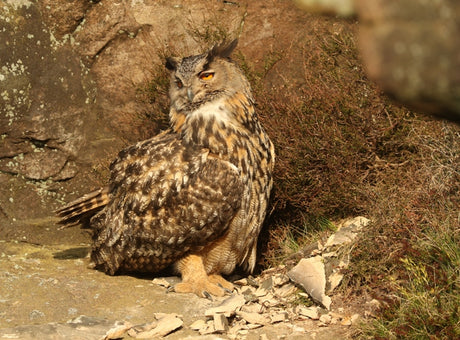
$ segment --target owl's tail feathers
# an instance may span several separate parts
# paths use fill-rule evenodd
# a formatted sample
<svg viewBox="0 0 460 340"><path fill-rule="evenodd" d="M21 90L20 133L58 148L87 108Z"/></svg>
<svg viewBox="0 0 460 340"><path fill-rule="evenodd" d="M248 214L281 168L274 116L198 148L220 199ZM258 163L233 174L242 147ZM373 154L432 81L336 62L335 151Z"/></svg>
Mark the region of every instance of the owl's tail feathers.
<svg viewBox="0 0 460 340"><path fill-rule="evenodd" d="M60 219L58 223L62 225L61 229L79 224L81 224L85 227L89 227L89 220L108 203L108 187L104 187L83 196L61 208L55 211L56 214Z"/></svg>

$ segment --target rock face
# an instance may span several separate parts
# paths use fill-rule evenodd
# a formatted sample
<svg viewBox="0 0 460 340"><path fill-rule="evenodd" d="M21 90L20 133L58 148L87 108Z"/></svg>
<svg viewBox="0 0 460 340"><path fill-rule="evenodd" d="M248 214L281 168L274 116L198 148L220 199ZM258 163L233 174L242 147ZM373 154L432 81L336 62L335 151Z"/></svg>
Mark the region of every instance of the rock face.
<svg viewBox="0 0 460 340"><path fill-rule="evenodd" d="M1 0L0 5L0 20L4 28L0 32L0 171L0 238L21 239L37 242L45 236L53 211L62 204L100 186L108 179L108 164L124 146L149 137L164 128L168 105L163 59L167 55L186 55L202 51L224 38L240 37L239 49L251 60L263 64L264 54L289 43L281 41L276 36L285 36L291 31L290 20L280 24L273 24L281 10L292 21L305 22L306 15L287 2L270 7L263 4L223 2L179 1L174 2L149 0L133 1L90 1L84 0L66 1L54 0L34 1ZM54 236L49 235L48 242L58 242L61 234ZM76 237L86 238L75 228Z"/></svg>

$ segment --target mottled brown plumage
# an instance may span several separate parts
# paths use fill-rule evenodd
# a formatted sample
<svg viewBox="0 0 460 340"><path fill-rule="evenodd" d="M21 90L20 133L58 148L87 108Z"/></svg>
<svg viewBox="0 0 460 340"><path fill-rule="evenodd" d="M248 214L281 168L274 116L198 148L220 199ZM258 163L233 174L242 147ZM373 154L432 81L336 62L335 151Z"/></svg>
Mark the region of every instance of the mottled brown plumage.
<svg viewBox="0 0 460 340"><path fill-rule="evenodd" d="M90 224L94 232L91 257L96 267L110 274L135 271L156 272L172 264L181 274L183 281L174 288L180 292L193 292L201 296L206 294L223 295L224 289L232 286L219 275L231 273L237 265L252 271L255 265L257 239L265 215L272 183L272 173L274 162L274 147L257 119L249 84L240 69L229 57L237 44L233 43L217 45L207 53L182 59L168 58L165 66L171 71L171 89L170 129L150 139L138 143L121 151L110 167L111 175L109 187L83 197L58 211L63 223L75 223L92 214Z"/></svg>

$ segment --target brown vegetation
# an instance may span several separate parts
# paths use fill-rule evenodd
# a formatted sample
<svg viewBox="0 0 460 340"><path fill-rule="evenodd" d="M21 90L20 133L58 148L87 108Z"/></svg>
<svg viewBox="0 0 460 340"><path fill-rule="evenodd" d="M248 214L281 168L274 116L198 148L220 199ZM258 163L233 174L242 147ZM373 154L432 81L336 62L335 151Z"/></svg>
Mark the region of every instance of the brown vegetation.
<svg viewBox="0 0 460 340"><path fill-rule="evenodd" d="M290 60L289 52L266 63L263 71L251 73L261 117L277 148L277 167L272 208L268 221L268 235L263 235L264 253L262 263L279 260L286 247L297 248L305 244L304 238L315 239L321 230L332 228L329 221L360 214L370 217L373 222L353 254L353 261L343 288L354 298L362 293L386 302L386 312L376 324L367 331L369 335L383 338L433 336L437 338L453 338L460 335L458 302L460 253L458 209L460 205L460 129L455 124L432 120L391 103L365 76L357 54L352 25L343 22L332 26L315 26L314 39L303 43L304 60L294 61L296 76L280 74L277 64ZM413 305L406 303L426 291L429 296ZM409 285L420 279L424 284ZM286 79L281 87L278 79Z"/></svg>

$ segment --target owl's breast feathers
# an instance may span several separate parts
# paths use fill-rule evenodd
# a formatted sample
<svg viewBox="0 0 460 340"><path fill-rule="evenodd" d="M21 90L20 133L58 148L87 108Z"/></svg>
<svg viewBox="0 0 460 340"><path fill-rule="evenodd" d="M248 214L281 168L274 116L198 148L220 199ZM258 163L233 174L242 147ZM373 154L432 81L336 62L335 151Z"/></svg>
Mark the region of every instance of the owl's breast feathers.
<svg viewBox="0 0 460 340"><path fill-rule="evenodd" d="M109 205L93 218L92 222L95 232L92 259L98 267L111 274L119 271L157 271L181 258L190 251L198 251L201 247L218 238L226 232L233 217L240 206L243 186L238 169L230 163L209 155L209 150L185 143L175 133L164 133L151 139L139 143L122 151L110 167L112 172L109 191Z"/></svg>
<svg viewBox="0 0 460 340"><path fill-rule="evenodd" d="M252 96L248 93L235 92L231 94L226 94L220 98L215 98L211 101L190 112L179 112L171 108L170 115L173 130L177 132L185 142L191 145L202 145L218 158L228 161L239 169L244 190L241 196L241 207L235 220L231 223L229 235L232 253L235 258L227 262L245 266L250 271L254 269L257 238L264 220L272 184L272 176L275 154L273 145L256 117ZM224 272L230 272L234 269L229 269Z"/></svg>

